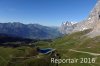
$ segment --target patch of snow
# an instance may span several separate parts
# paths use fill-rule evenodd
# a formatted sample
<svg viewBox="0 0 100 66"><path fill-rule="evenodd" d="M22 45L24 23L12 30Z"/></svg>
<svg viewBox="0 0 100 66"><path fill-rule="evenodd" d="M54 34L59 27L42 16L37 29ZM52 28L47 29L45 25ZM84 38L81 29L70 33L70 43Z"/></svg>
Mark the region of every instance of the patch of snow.
<svg viewBox="0 0 100 66"><path fill-rule="evenodd" d="M72 25L78 23L76 22L71 22Z"/></svg>
<svg viewBox="0 0 100 66"><path fill-rule="evenodd" d="M88 28L84 27L81 29L85 30Z"/></svg>
<svg viewBox="0 0 100 66"><path fill-rule="evenodd" d="M64 26L66 23L67 22L63 22Z"/></svg>
<svg viewBox="0 0 100 66"><path fill-rule="evenodd" d="M91 20L91 18L88 18L88 20Z"/></svg>

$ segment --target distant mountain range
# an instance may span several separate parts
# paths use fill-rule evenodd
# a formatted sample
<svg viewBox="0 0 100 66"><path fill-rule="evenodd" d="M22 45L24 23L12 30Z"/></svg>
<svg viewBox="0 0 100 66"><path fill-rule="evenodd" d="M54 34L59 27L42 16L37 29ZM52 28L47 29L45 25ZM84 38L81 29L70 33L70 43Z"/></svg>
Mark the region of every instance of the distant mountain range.
<svg viewBox="0 0 100 66"><path fill-rule="evenodd" d="M10 22L8 23L0 23L0 33L2 34L6 34L10 36L20 37L24 38L37 39L50 39L55 38L60 36L61 34L58 30L57 28L44 26L37 24L23 24L19 22L15 22L11 23Z"/></svg>
<svg viewBox="0 0 100 66"><path fill-rule="evenodd" d="M88 17L89 18L87 18L84 20L80 22L75 23L73 22L67 22L69 21L62 23L60 27L50 27L44 26L37 24L23 24L19 22L16 22L10 23L11 22L7 23L0 23L0 33L2 34L6 34L10 36L15 36L24 38L37 39L51 39L61 36L63 34L69 34L74 32L83 31L88 29L92 29L92 31L85 35L91 37L99 36L100 34L100 0L98 0L98 1L93 9L90 13Z"/></svg>
<svg viewBox="0 0 100 66"><path fill-rule="evenodd" d="M67 21L68 22L63 22L60 27L59 30L62 34L70 34L74 28L76 23L71 22Z"/></svg>

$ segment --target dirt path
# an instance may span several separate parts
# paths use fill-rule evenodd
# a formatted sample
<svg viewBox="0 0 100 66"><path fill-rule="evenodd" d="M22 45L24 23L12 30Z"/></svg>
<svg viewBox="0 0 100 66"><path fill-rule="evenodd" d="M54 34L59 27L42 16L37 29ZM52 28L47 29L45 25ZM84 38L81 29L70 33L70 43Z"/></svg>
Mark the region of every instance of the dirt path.
<svg viewBox="0 0 100 66"><path fill-rule="evenodd" d="M98 53L93 53L89 52L81 51L70 49L68 50L70 51L79 52L80 53L84 53L95 56L100 56L100 54Z"/></svg>

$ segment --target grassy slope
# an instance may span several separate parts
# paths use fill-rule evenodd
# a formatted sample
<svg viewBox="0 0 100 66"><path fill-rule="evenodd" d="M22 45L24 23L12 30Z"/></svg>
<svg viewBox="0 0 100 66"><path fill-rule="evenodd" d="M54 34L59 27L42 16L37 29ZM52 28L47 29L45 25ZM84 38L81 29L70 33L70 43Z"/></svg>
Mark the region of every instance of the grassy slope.
<svg viewBox="0 0 100 66"><path fill-rule="evenodd" d="M16 57L26 57L26 56L34 56L34 55L37 55L37 54L34 49L27 47L10 48L10 47L6 47L6 48L5 47L0 47L0 66L13 66L13 65L9 65L10 64L9 62L14 62L16 60L16 61L21 61L19 59L17 60L17 59L14 59L14 58L16 58ZM12 59L12 57L15 57ZM14 61L12 61L13 59ZM21 60L24 61L24 60Z"/></svg>
<svg viewBox="0 0 100 66"><path fill-rule="evenodd" d="M75 52L71 51L68 50L70 49L74 49L79 51L83 51L96 53L100 53L100 38L99 36L94 38L89 38L85 36L83 36L91 30L84 30L86 31L77 32L66 36L66 35L60 38L58 38L54 40L52 41L54 42L49 43L51 42L46 42L42 41L36 42L36 45L40 47L41 48L51 48L49 47L56 49L59 53L61 56L61 58L85 58L85 57L88 58L93 58L97 57L96 63L92 64L79 64L81 63L73 64L61 64L58 66L100 66L100 56L95 56L84 53ZM1 61L4 59L0 58L0 66L8 66L6 65L11 66L56 66L54 65L49 62L49 58L51 58L47 55L39 54L38 55L35 49L27 47L11 48L6 48L0 47L0 56L1 56L5 59L9 61L10 59L10 62L13 61L9 56L13 55L14 57L18 56L18 57L22 56L20 57L33 56L38 56L41 58L37 58L23 59L25 60L21 59L17 59L16 61L24 61L20 63L14 63L10 64L4 61Z"/></svg>
<svg viewBox="0 0 100 66"><path fill-rule="evenodd" d="M100 37L90 38L83 35L87 34L90 30L84 30L86 31L77 32L67 36L65 36L61 38L59 38L53 41L52 43L52 47L57 49L61 55L63 59L64 58L79 58L83 57L84 59L84 57L89 58L87 57L91 58L93 58L96 57L88 54L82 53L81 53L70 51L68 50L71 49L78 50L79 51L83 51L95 53L100 53ZM92 66L92 65L96 66L100 66L100 62L99 64L100 60L100 55L99 57L98 55L97 60L95 64L62 64L59 66Z"/></svg>
<svg viewBox="0 0 100 66"><path fill-rule="evenodd" d="M55 65L50 63L50 57L48 55L38 54L38 53L35 48L33 48L24 46L22 47L15 48L5 47L7 48L3 47L0 47L0 66L55 66ZM23 58L20 58L21 57Z"/></svg>

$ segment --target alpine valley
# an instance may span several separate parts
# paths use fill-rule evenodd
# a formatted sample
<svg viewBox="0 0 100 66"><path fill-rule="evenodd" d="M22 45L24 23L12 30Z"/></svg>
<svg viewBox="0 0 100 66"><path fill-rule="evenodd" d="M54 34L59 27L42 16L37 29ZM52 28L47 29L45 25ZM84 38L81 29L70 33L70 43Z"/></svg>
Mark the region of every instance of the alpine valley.
<svg viewBox="0 0 100 66"><path fill-rule="evenodd" d="M62 26L56 27L50 27L44 26L37 24L23 24L18 22L8 23L0 23L0 66L100 66L100 0L98 0L95 6L90 13L88 17L80 22L68 22L70 21L64 22L60 25ZM79 59L77 63L74 63L72 60L72 63L51 63L51 58L58 59Z"/></svg>

